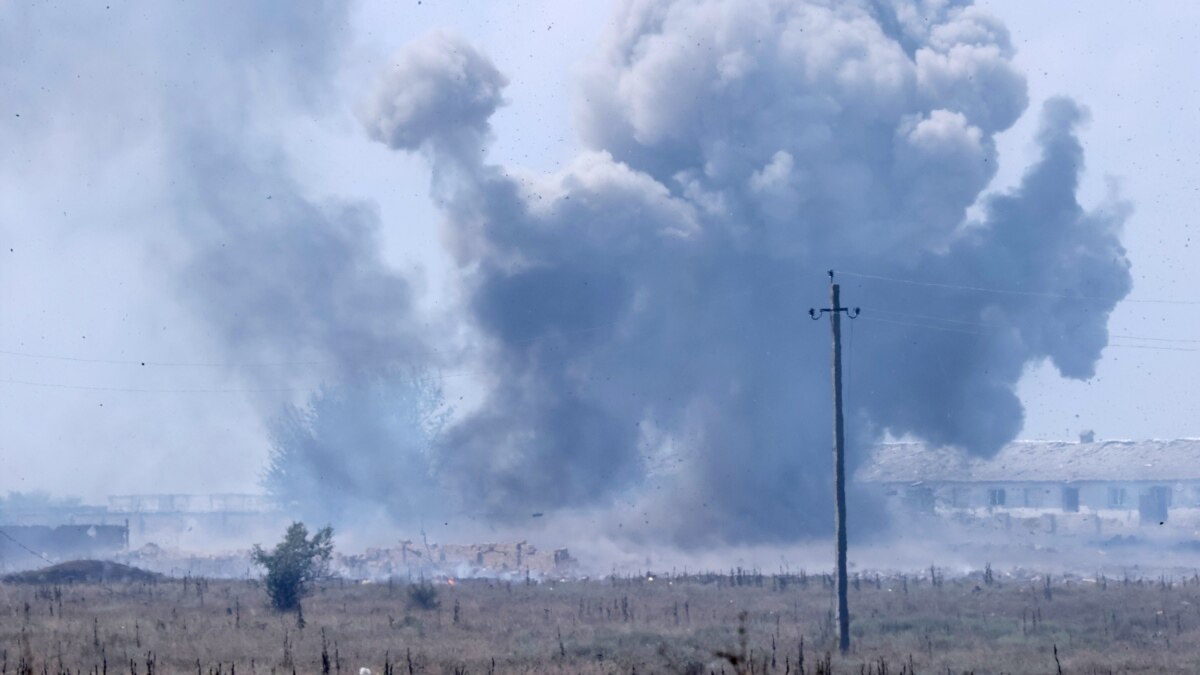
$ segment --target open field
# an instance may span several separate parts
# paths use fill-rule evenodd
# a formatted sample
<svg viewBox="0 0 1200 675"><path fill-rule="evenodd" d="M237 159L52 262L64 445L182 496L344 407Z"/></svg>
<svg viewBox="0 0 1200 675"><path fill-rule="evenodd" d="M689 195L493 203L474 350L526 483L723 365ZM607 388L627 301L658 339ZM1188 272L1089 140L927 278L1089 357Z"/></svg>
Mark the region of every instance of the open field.
<svg viewBox="0 0 1200 675"><path fill-rule="evenodd" d="M263 589L255 582L187 578L136 583L50 585L0 584L0 643L3 672L50 673L358 673L363 666L375 673L820 673L987 673L1056 673L1055 646L1064 673L1200 672L1200 577L1136 581L1122 579L1060 580L969 577L949 580L927 571L919 577L861 578L851 587L854 651L824 664L832 644L831 588L825 576L735 574L533 583L474 580L438 586L438 608L420 609L411 603L406 582L370 584L326 582L303 604L303 627L296 614L280 615L267 608Z"/></svg>

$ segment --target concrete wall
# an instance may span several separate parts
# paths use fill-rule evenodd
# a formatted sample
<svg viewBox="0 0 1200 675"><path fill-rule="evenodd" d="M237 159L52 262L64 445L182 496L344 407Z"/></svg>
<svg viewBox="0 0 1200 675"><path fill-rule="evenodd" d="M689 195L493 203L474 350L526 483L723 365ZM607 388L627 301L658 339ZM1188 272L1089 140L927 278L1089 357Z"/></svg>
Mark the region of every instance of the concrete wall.
<svg viewBox="0 0 1200 675"><path fill-rule="evenodd" d="M0 526L54 526L79 524L121 527L129 526L129 545L136 548L152 543L163 546L208 550L215 548L244 548L255 542L275 541L290 521L266 496L251 494L223 494L203 495L181 494L159 494L155 495L131 495L110 497L107 506L82 505L54 506L0 512Z"/></svg>
<svg viewBox="0 0 1200 675"><path fill-rule="evenodd" d="M246 547L253 543L276 541L290 521L280 513L230 512L192 513L149 512L112 516L128 520L131 546L135 548L151 543L166 547L200 550L210 550L214 548Z"/></svg>
<svg viewBox="0 0 1200 675"><path fill-rule="evenodd" d="M74 559L103 557L126 550L128 542L128 532L124 526L79 524L54 527L39 525L7 525L0 528L6 536L0 536L0 564L6 572L44 566L48 561L57 562Z"/></svg>
<svg viewBox="0 0 1200 675"><path fill-rule="evenodd" d="M277 505L266 495L229 493L231 494L161 494L109 496L107 511L111 514L155 513L212 513L221 512L244 513L261 513L275 511Z"/></svg>

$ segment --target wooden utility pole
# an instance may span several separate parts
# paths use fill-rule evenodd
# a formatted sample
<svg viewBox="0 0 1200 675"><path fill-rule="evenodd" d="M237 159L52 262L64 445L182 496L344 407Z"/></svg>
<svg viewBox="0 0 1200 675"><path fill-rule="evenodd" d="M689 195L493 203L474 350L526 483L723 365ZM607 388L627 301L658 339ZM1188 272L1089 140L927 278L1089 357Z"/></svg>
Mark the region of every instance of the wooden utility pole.
<svg viewBox="0 0 1200 675"><path fill-rule="evenodd" d="M830 315L832 335L833 427L833 441L835 512L837 610L840 652L845 653L849 650L849 624L845 482L844 419L842 400L841 335L841 313L845 312L848 318L854 319L861 313L859 308L849 309L840 305L840 287L834 281L834 271L830 269L831 304L829 308L809 310L810 317L816 320L826 313Z"/></svg>

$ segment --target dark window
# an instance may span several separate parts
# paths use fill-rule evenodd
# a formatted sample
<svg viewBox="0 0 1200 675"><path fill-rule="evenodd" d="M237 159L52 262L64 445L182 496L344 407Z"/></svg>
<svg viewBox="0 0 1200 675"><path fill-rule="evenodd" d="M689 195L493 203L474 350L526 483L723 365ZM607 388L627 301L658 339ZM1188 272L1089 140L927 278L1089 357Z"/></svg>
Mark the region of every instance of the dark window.
<svg viewBox="0 0 1200 675"><path fill-rule="evenodd" d="M1111 508L1119 508L1127 506L1127 496L1126 489L1122 487L1108 487L1108 506Z"/></svg>
<svg viewBox="0 0 1200 675"><path fill-rule="evenodd" d="M1170 504L1171 491L1169 487L1153 486L1139 496L1139 515L1143 524L1164 524L1168 518L1168 511Z"/></svg>
<svg viewBox="0 0 1200 675"><path fill-rule="evenodd" d="M1006 491L1002 488L993 488L988 490L989 506L1004 506L1006 503Z"/></svg>
<svg viewBox="0 0 1200 675"><path fill-rule="evenodd" d="M1076 487L1063 487L1063 512L1078 512L1080 504L1079 497L1079 489Z"/></svg>
<svg viewBox="0 0 1200 675"><path fill-rule="evenodd" d="M926 487L922 487L914 486L907 489L906 498L909 508L922 513L932 513L934 510L934 498L933 489Z"/></svg>

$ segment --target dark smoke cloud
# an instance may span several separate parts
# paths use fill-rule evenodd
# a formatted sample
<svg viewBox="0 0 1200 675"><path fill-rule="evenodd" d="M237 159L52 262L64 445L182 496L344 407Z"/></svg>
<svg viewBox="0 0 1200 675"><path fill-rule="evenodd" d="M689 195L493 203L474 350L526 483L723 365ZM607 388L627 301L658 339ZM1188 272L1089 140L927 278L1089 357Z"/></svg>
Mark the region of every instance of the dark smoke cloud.
<svg viewBox="0 0 1200 675"><path fill-rule="evenodd" d="M445 432L438 459L443 476L470 506L496 517L634 503L641 531L687 543L781 540L829 530L828 331L803 313L826 300L820 282L826 269L1030 292L1001 294L848 277L869 317L897 322L859 322L847 354L854 462L864 446L884 433L909 434L987 455L1020 431L1023 411L1013 389L1026 366L1048 358L1068 377L1088 378L1105 343L1107 314L1131 287L1127 261L1117 235L1126 213L1120 206L1088 212L1075 199L1083 152L1073 132L1083 114L1072 101L1053 99L1042 108L1041 158L1012 192L980 196L996 172L995 134L1009 127L1028 105L1024 79L1014 67L1008 34L999 22L965 3L645 0L624 3L583 81L578 119L589 149L559 174L533 175L484 162L489 115L499 103L503 78L488 61L459 40L433 35L399 55L361 115L372 137L397 149L427 151L468 292L471 319L483 339L485 403ZM948 317L959 323L928 325L914 315ZM979 203L981 218L968 218L968 208Z"/></svg>
<svg viewBox="0 0 1200 675"><path fill-rule="evenodd" d="M563 171L542 176L485 161L493 116L507 79L478 51L453 35L432 35L399 54L359 112L370 137L393 148L427 155L481 352L456 368L479 372L485 401L436 435L444 412L421 367L438 367L418 332L411 284L380 255L379 218L369 204L316 198L293 175L281 128L291 119L328 113L349 26L343 2L0 5L0 72L23 116L0 127L14 160L70 147L64 162L85 178L120 172L128 199L147 187L124 226L150 245L177 299L197 314L232 362L305 362L304 367L242 369L245 383L318 394L264 392L255 403L274 434L276 453L267 483L301 500L306 513L353 519L370 505L398 520L460 509L495 521L536 512L609 513L611 530L690 543L784 540L829 531L828 330L803 313L825 303L824 269L1029 292L985 293L845 276L847 301L867 310L847 331L847 378L854 460L880 434L909 434L987 454L1020 430L1022 411L1013 389L1025 367L1048 358L1068 377L1088 378L1107 339L1107 313L1130 289L1129 267L1117 235L1126 215L1123 204L1086 211L1075 200L1083 156L1074 131L1084 113L1069 100L1053 100L1042 108L1041 158L1007 194L983 194L996 172L995 138L1029 106L1005 28L965 3L738 0L634 0L623 4L580 84L579 130L588 148ZM71 186L84 213L91 198L81 180ZM22 67L28 53L46 70Z"/></svg>

